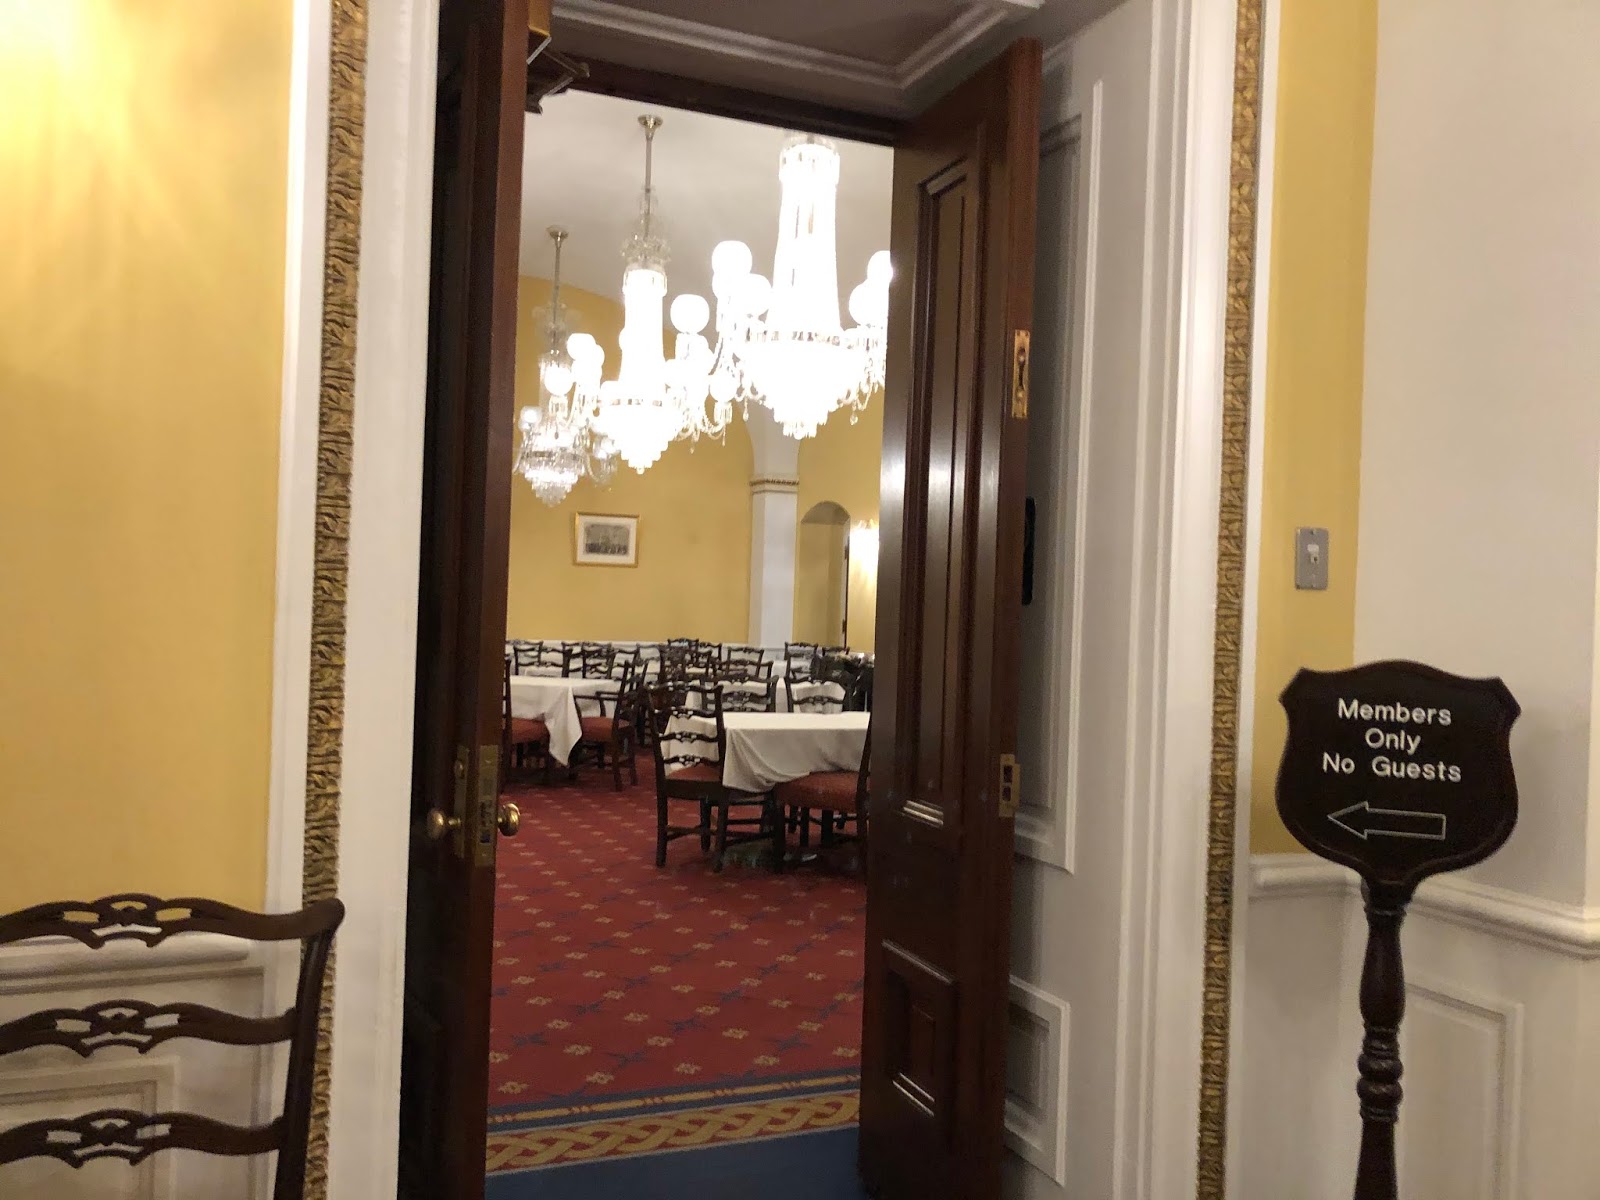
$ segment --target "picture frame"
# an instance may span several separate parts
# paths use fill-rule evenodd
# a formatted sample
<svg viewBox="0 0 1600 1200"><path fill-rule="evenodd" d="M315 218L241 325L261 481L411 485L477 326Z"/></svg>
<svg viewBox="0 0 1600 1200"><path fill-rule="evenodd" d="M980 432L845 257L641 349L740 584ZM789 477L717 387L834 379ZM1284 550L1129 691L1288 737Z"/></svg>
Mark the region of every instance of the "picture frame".
<svg viewBox="0 0 1600 1200"><path fill-rule="evenodd" d="M581 566L637 567L638 515L577 513L574 519L574 564Z"/></svg>

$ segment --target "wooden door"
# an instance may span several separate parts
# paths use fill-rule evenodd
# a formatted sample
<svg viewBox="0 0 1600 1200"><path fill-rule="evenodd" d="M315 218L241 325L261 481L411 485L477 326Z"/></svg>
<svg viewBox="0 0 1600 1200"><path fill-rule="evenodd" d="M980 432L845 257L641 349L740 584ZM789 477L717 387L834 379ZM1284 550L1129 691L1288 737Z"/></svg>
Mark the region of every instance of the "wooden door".
<svg viewBox="0 0 1600 1200"><path fill-rule="evenodd" d="M514 367L526 59L529 35L527 0L445 0L441 13L428 378L418 629L411 852L409 865L399 1195L417 1200L475 1200L483 1194L500 737L514 397Z"/></svg>
<svg viewBox="0 0 1600 1200"><path fill-rule="evenodd" d="M891 294L883 461L874 746L884 748L873 765L859 1165L869 1187L884 1200L990 1200L999 1195L1003 1149L1004 1056L1008 1019L1011 867L1024 506L1027 346L1030 333L1041 53L1037 42L1022 41L907 127L895 151L891 245L896 272Z"/></svg>

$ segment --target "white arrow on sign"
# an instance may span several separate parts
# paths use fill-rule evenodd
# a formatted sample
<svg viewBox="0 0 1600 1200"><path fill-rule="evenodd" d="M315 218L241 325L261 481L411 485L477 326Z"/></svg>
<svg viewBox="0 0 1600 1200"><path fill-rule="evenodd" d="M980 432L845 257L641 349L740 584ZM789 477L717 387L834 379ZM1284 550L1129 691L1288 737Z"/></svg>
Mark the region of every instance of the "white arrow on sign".
<svg viewBox="0 0 1600 1200"><path fill-rule="evenodd" d="M1343 829L1365 841L1370 837L1389 837L1440 841L1447 840L1447 818L1445 814L1438 813L1376 808L1363 801L1329 814L1329 820Z"/></svg>

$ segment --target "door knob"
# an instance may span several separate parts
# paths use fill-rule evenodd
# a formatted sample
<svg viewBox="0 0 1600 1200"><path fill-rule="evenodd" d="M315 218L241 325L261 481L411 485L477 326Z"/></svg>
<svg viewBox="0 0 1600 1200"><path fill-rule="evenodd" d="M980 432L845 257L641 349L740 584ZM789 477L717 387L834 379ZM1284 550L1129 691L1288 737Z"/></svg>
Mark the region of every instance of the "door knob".
<svg viewBox="0 0 1600 1200"><path fill-rule="evenodd" d="M512 802L504 802L499 805L497 822L500 834L509 837L514 836L519 832L521 816L519 806Z"/></svg>
<svg viewBox="0 0 1600 1200"><path fill-rule="evenodd" d="M461 817L448 815L441 809L433 808L428 813L425 819L425 833L430 841L440 841L461 826Z"/></svg>

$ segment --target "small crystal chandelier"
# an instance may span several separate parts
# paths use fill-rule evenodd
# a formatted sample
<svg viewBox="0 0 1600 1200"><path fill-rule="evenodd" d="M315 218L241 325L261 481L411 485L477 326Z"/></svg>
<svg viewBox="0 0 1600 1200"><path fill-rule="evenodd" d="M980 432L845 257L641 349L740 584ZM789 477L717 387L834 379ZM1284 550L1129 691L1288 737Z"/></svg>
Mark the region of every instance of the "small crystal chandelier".
<svg viewBox="0 0 1600 1200"><path fill-rule="evenodd" d="M638 118L645 135L645 174L638 221L623 248L625 263L622 288L625 323L619 336L620 362L616 379L601 381L604 353L592 340L576 335L568 341L575 401L594 404L594 429L610 440L625 463L642 473L677 439L723 438L732 414L731 402L712 402L708 410L714 352L702 332L710 321L710 307L703 297L680 294L670 308L676 335L673 359L666 359L663 342L663 312L667 290L666 264L670 254L659 217L653 179L653 142L663 118L649 114Z"/></svg>
<svg viewBox="0 0 1600 1200"><path fill-rule="evenodd" d="M836 207L841 158L832 141L808 135L788 138L778 160L781 195L778 238L772 281L751 271L752 255L748 245L734 240L720 243L712 253L713 287L717 302L717 346L707 391L716 406L755 400L767 406L788 435L799 440L813 435L835 410L848 406L852 423L883 383L889 282L892 274L888 250L876 252L869 261L865 280L850 294L848 308L857 325L845 330L840 321L836 248Z"/></svg>
<svg viewBox="0 0 1600 1200"><path fill-rule="evenodd" d="M542 404L524 407L519 416L520 441L514 471L524 477L543 504L558 505L585 475L604 487L614 475L617 449L594 425L593 403L576 391L575 384L581 369L571 350L575 345L584 356L604 356L592 336L568 333L560 293L560 263L562 246L568 235L565 229L553 226L546 231L554 244L555 260L546 335L547 345L538 362Z"/></svg>

